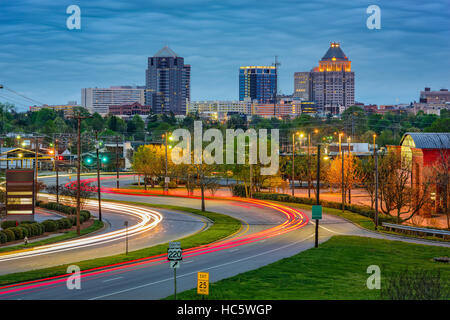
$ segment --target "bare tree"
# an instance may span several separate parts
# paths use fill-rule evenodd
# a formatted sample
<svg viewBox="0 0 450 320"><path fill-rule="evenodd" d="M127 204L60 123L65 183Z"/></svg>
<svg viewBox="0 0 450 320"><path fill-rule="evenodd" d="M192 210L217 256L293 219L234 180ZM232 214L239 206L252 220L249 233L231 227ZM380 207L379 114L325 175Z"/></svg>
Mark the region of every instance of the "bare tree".
<svg viewBox="0 0 450 320"><path fill-rule="evenodd" d="M395 217L398 224L410 220L414 215L418 214L423 207L429 202L428 192L431 184L429 179L426 179L422 182L411 186L411 172L410 163L400 155L393 153L389 153L380 159L379 174L379 183L381 200L380 203L380 208L383 213Z"/></svg>

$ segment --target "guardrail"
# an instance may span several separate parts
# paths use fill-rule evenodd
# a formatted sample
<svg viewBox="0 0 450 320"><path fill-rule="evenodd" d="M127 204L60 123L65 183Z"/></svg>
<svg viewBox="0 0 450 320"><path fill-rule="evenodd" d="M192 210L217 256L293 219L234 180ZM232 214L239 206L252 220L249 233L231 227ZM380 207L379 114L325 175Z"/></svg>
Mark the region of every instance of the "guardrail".
<svg viewBox="0 0 450 320"><path fill-rule="evenodd" d="M389 229L390 230L398 230L405 231L409 233L419 233L427 235L431 235L436 237L440 236L444 239L450 239L450 231L436 229L432 229L416 227L404 225L394 224L382 222L382 226Z"/></svg>

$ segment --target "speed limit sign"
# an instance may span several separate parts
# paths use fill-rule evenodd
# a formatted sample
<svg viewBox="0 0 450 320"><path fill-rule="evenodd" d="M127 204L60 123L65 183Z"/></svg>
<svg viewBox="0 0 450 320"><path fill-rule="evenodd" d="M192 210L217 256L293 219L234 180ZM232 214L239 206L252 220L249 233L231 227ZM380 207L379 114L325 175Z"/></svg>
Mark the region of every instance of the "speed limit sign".
<svg viewBox="0 0 450 320"><path fill-rule="evenodd" d="M197 294L208 295L209 295L209 273L207 272L198 272L197 275Z"/></svg>

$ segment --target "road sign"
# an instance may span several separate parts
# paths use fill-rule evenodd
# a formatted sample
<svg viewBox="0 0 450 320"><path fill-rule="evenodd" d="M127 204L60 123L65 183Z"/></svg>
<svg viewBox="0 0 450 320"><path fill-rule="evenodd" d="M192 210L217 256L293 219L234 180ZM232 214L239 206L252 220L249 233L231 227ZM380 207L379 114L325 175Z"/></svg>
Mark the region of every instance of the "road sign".
<svg viewBox="0 0 450 320"><path fill-rule="evenodd" d="M312 208L312 219L313 219L317 220L322 219L322 206L320 205L313 205Z"/></svg>
<svg viewBox="0 0 450 320"><path fill-rule="evenodd" d="M170 181L170 177L165 177L165 183L169 183Z"/></svg>
<svg viewBox="0 0 450 320"><path fill-rule="evenodd" d="M207 272L198 272L197 283L197 294L208 295L209 295L209 273Z"/></svg>
<svg viewBox="0 0 450 320"><path fill-rule="evenodd" d="M181 264L181 262L179 261L170 261L170 267L173 268L179 268Z"/></svg>
<svg viewBox="0 0 450 320"><path fill-rule="evenodd" d="M169 242L168 254L167 256L169 261L178 261L182 260L182 250L180 244L180 242Z"/></svg>

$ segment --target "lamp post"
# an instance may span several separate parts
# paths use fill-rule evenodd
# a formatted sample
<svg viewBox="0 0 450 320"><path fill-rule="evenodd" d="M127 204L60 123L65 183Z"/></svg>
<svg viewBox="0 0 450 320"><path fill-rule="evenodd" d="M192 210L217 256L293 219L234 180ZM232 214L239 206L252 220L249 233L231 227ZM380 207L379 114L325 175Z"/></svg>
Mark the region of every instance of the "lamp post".
<svg viewBox="0 0 450 320"><path fill-rule="evenodd" d="M295 194L294 187L295 189L295 135L300 135L298 136L303 137L303 134L299 133L301 132L297 132L292 134L292 173L291 180L292 196L296 195Z"/></svg>
<svg viewBox="0 0 450 320"><path fill-rule="evenodd" d="M349 155L348 159L351 160L351 146L350 148L351 141L351 137L348 137L347 141L348 145L348 157ZM349 204L351 204L351 192L352 186L350 183L348 192L349 196ZM353 175L353 172L352 173Z"/></svg>
<svg viewBox="0 0 450 320"><path fill-rule="evenodd" d="M168 192L168 183L167 179L168 171L168 153L167 146L168 148L167 138L168 134L166 131L164 135L163 133L163 137L165 142L165 170L164 187L164 191L167 192Z"/></svg>
<svg viewBox="0 0 450 320"><path fill-rule="evenodd" d="M96 142L96 146L97 166L97 185L98 201L99 221L102 221L101 202L101 194L100 175L100 167L101 163L99 157L99 146L98 135L98 131L95 132Z"/></svg>
<svg viewBox="0 0 450 320"><path fill-rule="evenodd" d="M378 135L374 134L373 135L373 150L374 158L376 153L375 149L376 150L375 146L376 142L376 136Z"/></svg>
<svg viewBox="0 0 450 320"><path fill-rule="evenodd" d="M117 174L116 181L116 186L118 190L120 188L119 179L119 163L118 146L119 148L118 143L119 138L120 137L116 136L116 176ZM123 150L124 150L124 145L122 146Z"/></svg>
<svg viewBox="0 0 450 320"><path fill-rule="evenodd" d="M58 141L59 140L55 139L55 145L54 143L55 149L54 155L55 157L55 162L56 180L56 200L58 204L59 202L59 174L58 159L59 155L58 150Z"/></svg>
<svg viewBox="0 0 450 320"><path fill-rule="evenodd" d="M375 163L375 230L377 230L378 226L378 155L375 149L374 153Z"/></svg>
<svg viewBox="0 0 450 320"><path fill-rule="evenodd" d="M317 147L317 176L316 189L317 187L316 196L316 205L319 205L320 203L320 144L318 144ZM316 219L315 232L315 246L317 249L318 245L318 233L319 223L319 219Z"/></svg>
<svg viewBox="0 0 450 320"><path fill-rule="evenodd" d="M342 179L341 187L342 205L342 213L344 213L345 207L345 195L344 178L344 151L343 149L339 152L341 152L342 163L341 172L341 181Z"/></svg>
<svg viewBox="0 0 450 320"><path fill-rule="evenodd" d="M308 198L310 198L311 177L310 168L310 157L311 139L311 133L308 133L308 158L307 165L308 183ZM318 129L314 129L314 133L316 134L320 131Z"/></svg>

